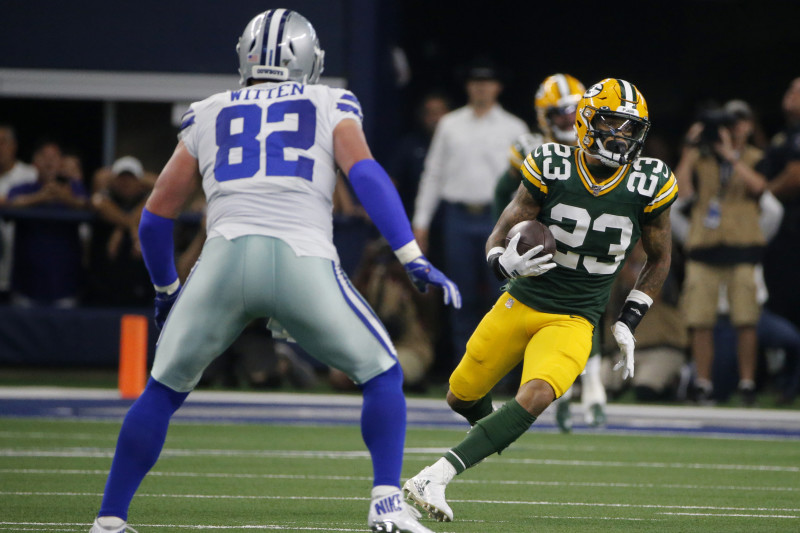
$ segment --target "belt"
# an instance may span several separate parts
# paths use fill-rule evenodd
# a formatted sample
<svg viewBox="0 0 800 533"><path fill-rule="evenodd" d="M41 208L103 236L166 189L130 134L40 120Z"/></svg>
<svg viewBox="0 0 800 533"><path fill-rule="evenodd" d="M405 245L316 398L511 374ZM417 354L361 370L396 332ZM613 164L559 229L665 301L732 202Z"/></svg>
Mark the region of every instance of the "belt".
<svg viewBox="0 0 800 533"><path fill-rule="evenodd" d="M458 209L471 215L481 215L489 213L491 209L491 204L487 203L475 203L453 202L445 202L448 204Z"/></svg>

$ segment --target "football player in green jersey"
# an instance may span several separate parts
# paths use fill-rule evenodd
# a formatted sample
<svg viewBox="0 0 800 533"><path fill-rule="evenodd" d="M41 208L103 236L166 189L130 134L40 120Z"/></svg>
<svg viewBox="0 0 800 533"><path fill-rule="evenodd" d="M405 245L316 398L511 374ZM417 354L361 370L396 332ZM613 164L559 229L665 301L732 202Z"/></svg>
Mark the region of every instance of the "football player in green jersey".
<svg viewBox="0 0 800 533"><path fill-rule="evenodd" d="M512 198L523 177L521 168L526 156L544 143L555 142L570 146L577 146L577 134L575 126L577 107L585 91L584 85L577 79L569 74L558 73L546 77L536 90L534 102L538 125L542 133L527 133L519 137L511 146L509 156L509 167L499 179L495 189L493 209L496 220ZM605 406L607 399L605 389L600 376L601 370L601 338L600 331L596 330L593 337L591 353L581 377L581 402L584 410L586 423L596 427L606 424ZM570 408L573 388L569 387L555 402L555 416L559 429L566 433L572 430L572 418Z"/></svg>
<svg viewBox="0 0 800 533"><path fill-rule="evenodd" d="M611 286L625 259L640 238L648 258L612 329L623 356L614 369L622 369L624 379L634 374L634 330L660 290L670 266L671 238L668 208L678 195L674 173L660 160L639 157L650 126L647 104L636 86L624 80L609 78L595 84L585 92L576 110L577 148L554 143L544 144L527 156L522 167L523 180L513 200L504 210L487 242L487 261L497 275L508 280L507 289L477 327L467 345L466 354L451 376L446 402L474 426L463 441L403 485L406 497L438 520L451 521L454 515L445 499L445 486L457 475L496 452L501 452L529 429L538 416L569 388L583 369L590 353L593 332L608 300ZM521 255L516 252L519 233L504 248L504 238L518 221L537 219L549 227L558 245L555 255L535 256L542 250L540 245ZM518 363L523 362L522 381L515 397L494 412L489 390Z"/></svg>

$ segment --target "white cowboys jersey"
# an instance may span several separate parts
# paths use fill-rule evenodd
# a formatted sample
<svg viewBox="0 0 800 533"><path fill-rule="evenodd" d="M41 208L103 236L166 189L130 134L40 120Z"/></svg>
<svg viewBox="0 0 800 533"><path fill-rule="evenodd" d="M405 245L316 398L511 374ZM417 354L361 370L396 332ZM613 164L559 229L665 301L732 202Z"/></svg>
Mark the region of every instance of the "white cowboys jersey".
<svg viewBox="0 0 800 533"><path fill-rule="evenodd" d="M283 239L299 256L316 256L338 261L338 255L332 241L332 198L336 180L333 152L333 130L341 120L348 118L362 122L360 103L351 92L322 85L307 85L291 81L262 84L217 94L192 105L183 117L180 136L189 151L198 161L207 202L207 238L222 236L230 240L243 235L265 235Z"/></svg>

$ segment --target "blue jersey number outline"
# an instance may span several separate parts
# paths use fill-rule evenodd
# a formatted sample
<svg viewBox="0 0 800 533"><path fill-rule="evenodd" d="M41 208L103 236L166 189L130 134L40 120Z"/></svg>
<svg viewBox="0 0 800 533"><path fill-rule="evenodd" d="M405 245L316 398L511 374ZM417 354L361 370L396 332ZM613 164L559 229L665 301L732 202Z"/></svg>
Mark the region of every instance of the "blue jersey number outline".
<svg viewBox="0 0 800 533"><path fill-rule="evenodd" d="M215 178L220 182L253 177L260 169L260 144L256 138L261 129L262 109L258 104L242 104L222 109L216 117L216 143L218 147L215 165ZM297 114L297 130L275 130L265 138L267 176L295 176L312 182L314 159L298 155L296 160L288 160L285 156L285 148L308 149L314 145L316 130L316 108L310 100L290 100L272 103L267 109L266 123L282 122L288 114ZM241 150L241 157L237 163L230 163L230 152L235 149ZM241 118L241 129L235 133L231 132L232 122Z"/></svg>

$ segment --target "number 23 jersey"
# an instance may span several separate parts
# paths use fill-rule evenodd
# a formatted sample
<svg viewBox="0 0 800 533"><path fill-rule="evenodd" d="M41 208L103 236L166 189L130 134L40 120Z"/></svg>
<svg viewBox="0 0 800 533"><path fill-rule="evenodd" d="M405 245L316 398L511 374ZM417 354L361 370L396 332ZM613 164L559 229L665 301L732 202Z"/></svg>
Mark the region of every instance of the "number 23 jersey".
<svg viewBox="0 0 800 533"><path fill-rule="evenodd" d="M524 304L543 312L581 316L596 325L607 303L612 285L626 258L640 237L642 227L666 210L677 197L677 183L672 171L659 159L639 158L631 164L619 167L608 179L597 182L588 169L585 153L579 148L549 142L536 149L527 156L521 168L524 186L542 207L537 219L550 228L556 240L557 250L554 259L558 266L542 276L515 279L509 283L508 292Z"/></svg>
<svg viewBox="0 0 800 533"><path fill-rule="evenodd" d="M332 199L336 178L333 144L333 131L340 121L346 119L362 120L360 104L351 92L322 85L307 85L291 82L265 83L214 95L200 102L193 103L182 119L180 137L187 149L198 161L207 203L207 229L209 238L222 236L230 240L243 235L263 235L277 237L288 243L297 255L322 257L337 261L338 255L332 241Z"/></svg>

